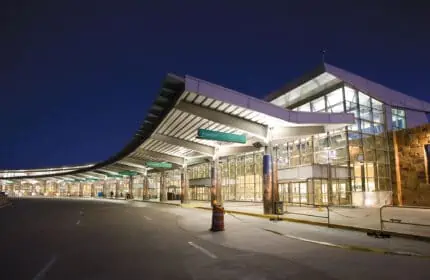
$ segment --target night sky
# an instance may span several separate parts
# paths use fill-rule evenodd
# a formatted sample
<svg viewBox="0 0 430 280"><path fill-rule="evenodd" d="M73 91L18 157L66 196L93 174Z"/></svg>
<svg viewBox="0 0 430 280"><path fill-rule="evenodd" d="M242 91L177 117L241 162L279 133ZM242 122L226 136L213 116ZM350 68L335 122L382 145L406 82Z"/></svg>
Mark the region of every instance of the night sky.
<svg viewBox="0 0 430 280"><path fill-rule="evenodd" d="M326 60L330 63L410 95L430 101L429 71L430 59L430 21L425 1L232 1L161 1L110 1L72 1L66 0L44 1L10 1L0 5L0 119L2 126L0 137L0 169L36 168L101 161L120 150L131 138L143 119L156 94L166 73L189 74L257 97L261 97L314 68L321 62L321 50L327 49Z"/></svg>

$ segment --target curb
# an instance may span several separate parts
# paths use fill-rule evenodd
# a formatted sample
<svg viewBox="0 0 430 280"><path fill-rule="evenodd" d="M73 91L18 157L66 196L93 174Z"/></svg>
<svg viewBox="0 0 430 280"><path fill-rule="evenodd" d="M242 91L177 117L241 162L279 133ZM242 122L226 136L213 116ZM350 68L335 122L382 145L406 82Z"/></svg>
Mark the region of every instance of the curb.
<svg viewBox="0 0 430 280"><path fill-rule="evenodd" d="M368 233L366 232L376 232L380 230L374 229L357 227L353 226L342 225L336 224L329 224L320 222L304 220L292 218L282 217L275 215L270 215L253 213L231 210L225 210L225 213L243 215L256 217L263 218L273 218L284 221L313 225L346 230L356 231ZM403 233L388 231L383 232L392 236L421 241L430 242L430 237ZM206 210L212 210L212 208L206 207L194 207L196 208Z"/></svg>
<svg viewBox="0 0 430 280"><path fill-rule="evenodd" d="M404 256L422 258L426 259L430 259L430 256L424 255L417 253L411 252L397 251L393 251L379 248L359 246L357 245L344 245L336 244L328 242L317 241L285 234L269 229L263 228L265 231L284 237L298 240L309 243L321 245L329 247L354 251L383 254L386 255Z"/></svg>

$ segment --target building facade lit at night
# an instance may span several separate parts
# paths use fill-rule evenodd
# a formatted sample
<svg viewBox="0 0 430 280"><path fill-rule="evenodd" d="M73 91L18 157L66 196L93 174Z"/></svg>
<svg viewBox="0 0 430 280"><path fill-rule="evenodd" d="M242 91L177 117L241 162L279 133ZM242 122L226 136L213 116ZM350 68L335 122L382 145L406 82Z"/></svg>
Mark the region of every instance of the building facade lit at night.
<svg viewBox="0 0 430 280"><path fill-rule="evenodd" d="M407 145L398 142L397 133L420 127L427 127L430 110L430 104L393 90L331 65L323 64L312 72L271 93L263 101L189 76L181 77L169 74L163 82L160 92L138 132L124 149L104 162L79 166L32 170L0 170L1 188L10 195L22 196L41 195L47 196L108 197L125 197L127 193L140 200L180 200L184 203L194 200L205 201L244 201L263 202L265 213L271 213L270 203L279 200L288 204L305 205L351 205L368 207L409 203L401 194L400 178L404 168L400 168L399 158L399 145ZM198 129L246 137L246 143L238 143L205 139L197 135ZM417 155L423 162L421 186L429 185L427 160L424 149L430 142L430 133L422 137ZM170 163L172 168L149 167L149 161Z"/></svg>

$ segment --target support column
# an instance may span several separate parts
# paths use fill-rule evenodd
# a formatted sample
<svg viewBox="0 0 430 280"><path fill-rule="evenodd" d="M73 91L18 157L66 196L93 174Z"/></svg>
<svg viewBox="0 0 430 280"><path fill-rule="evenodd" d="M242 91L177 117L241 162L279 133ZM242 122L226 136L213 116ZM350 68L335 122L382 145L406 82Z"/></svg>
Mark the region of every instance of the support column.
<svg viewBox="0 0 430 280"><path fill-rule="evenodd" d="M44 180L42 184L42 187L41 192L43 196L45 196L47 187L47 180Z"/></svg>
<svg viewBox="0 0 430 280"><path fill-rule="evenodd" d="M212 207L216 205L222 204L222 194L221 185L219 181L219 160L216 156L212 162L211 171L211 187L210 191L211 195L211 205Z"/></svg>
<svg viewBox="0 0 430 280"><path fill-rule="evenodd" d="M189 201L189 190L188 192L189 184L187 171L187 167L186 165L182 168L181 177L181 202L182 204L190 202Z"/></svg>
<svg viewBox="0 0 430 280"><path fill-rule="evenodd" d="M83 197L83 184L79 182L78 184L79 188L79 197Z"/></svg>
<svg viewBox="0 0 430 280"><path fill-rule="evenodd" d="M273 212L273 206L272 187L273 189L272 182L272 158L270 152L271 148L266 146L265 149L265 153L263 156L263 202L264 214L272 214Z"/></svg>
<svg viewBox="0 0 430 280"><path fill-rule="evenodd" d="M165 184L165 172L163 171L160 176L160 201L167 201L167 190Z"/></svg>
<svg viewBox="0 0 430 280"><path fill-rule="evenodd" d="M147 175L144 176L143 185L143 200L148 200L149 198L149 180Z"/></svg>
<svg viewBox="0 0 430 280"><path fill-rule="evenodd" d="M117 178L115 185L115 198L118 198L119 196L119 191L120 183L118 179Z"/></svg>
<svg viewBox="0 0 430 280"><path fill-rule="evenodd" d="M272 186L273 198L273 202L276 202L280 200L279 196L278 177L278 147L274 147L272 151Z"/></svg>
<svg viewBox="0 0 430 280"><path fill-rule="evenodd" d="M108 185L107 180L104 180L103 183L103 187L102 191L103 193L103 197L109 197L108 191L107 189Z"/></svg>
<svg viewBox="0 0 430 280"><path fill-rule="evenodd" d="M72 195L71 192L71 183L66 183L67 195L71 196Z"/></svg>
<svg viewBox="0 0 430 280"><path fill-rule="evenodd" d="M59 184L57 181L55 184L55 189L54 187L55 192L55 196L59 195Z"/></svg>
<svg viewBox="0 0 430 280"><path fill-rule="evenodd" d="M91 197L95 197L95 183L92 183L91 186Z"/></svg>
<svg viewBox="0 0 430 280"><path fill-rule="evenodd" d="M129 176L129 191L130 197L131 199L134 197L133 190L134 192L133 180L133 176Z"/></svg>

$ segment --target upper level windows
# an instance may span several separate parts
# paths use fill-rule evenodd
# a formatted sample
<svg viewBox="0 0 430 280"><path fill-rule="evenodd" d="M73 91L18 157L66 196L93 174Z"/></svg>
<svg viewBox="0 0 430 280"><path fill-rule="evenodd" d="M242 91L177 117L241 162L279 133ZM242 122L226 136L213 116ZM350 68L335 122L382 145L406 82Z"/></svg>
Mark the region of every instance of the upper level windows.
<svg viewBox="0 0 430 280"><path fill-rule="evenodd" d="M406 120L405 111L401 109L393 108L391 109L392 115L392 128L393 130L397 130L406 128Z"/></svg>
<svg viewBox="0 0 430 280"><path fill-rule="evenodd" d="M377 134L382 133L385 129L385 117L382 103L366 94L346 85L343 87L338 87L324 95L292 109L296 111L317 112L339 113L344 112L354 114L355 119L355 123L349 126L349 130L370 134Z"/></svg>

